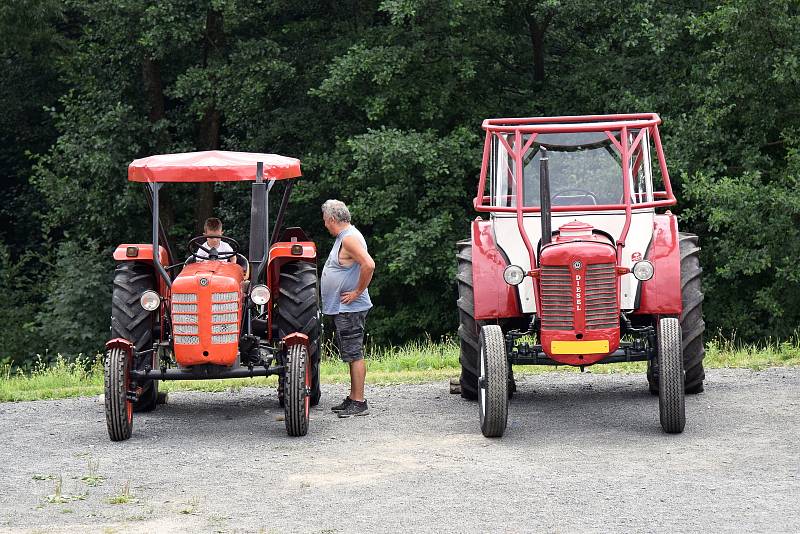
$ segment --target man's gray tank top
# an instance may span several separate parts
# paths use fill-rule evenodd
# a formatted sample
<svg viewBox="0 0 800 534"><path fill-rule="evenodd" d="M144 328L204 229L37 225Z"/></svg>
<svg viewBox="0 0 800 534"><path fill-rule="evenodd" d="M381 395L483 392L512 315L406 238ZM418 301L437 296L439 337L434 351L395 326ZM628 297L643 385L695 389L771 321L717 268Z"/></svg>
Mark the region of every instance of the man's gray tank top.
<svg viewBox="0 0 800 534"><path fill-rule="evenodd" d="M352 225L338 234L323 269L321 285L322 313L326 315L335 315L342 313L368 311L372 305L367 289L353 301L348 304L341 303L341 293L356 290L362 267L356 262L349 266L343 266L339 261L339 255L344 237L353 234L367 251L367 245L363 235Z"/></svg>

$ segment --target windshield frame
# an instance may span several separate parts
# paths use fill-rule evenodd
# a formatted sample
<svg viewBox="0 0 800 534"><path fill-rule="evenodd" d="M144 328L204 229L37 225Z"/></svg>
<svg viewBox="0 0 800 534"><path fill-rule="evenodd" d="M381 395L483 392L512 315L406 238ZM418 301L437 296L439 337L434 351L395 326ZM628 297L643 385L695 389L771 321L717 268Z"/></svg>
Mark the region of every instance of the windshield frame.
<svg viewBox="0 0 800 534"><path fill-rule="evenodd" d="M623 210L664 207L676 204L669 177L658 130L661 121L656 113L600 116L581 116L499 119L486 119L482 125L486 133L478 194L474 200L474 208L480 212L513 213L538 213L542 210L537 206L520 206L524 187L516 189L516 206L499 206L494 203L492 194L486 195L486 181L490 165L496 160L496 154L491 145L496 141L513 160L516 176L523 176L522 167L524 157L539 134L556 133L598 132L606 135L621 156L622 162L623 202L615 203L560 206L551 206L554 212ZM633 166L636 162L631 162L631 156L646 137L653 139L665 190L655 192L651 182L647 202L633 203L631 198ZM641 148L649 152L649 143L645 144ZM631 131L639 131L636 136L628 136ZM619 139L613 132L620 132Z"/></svg>

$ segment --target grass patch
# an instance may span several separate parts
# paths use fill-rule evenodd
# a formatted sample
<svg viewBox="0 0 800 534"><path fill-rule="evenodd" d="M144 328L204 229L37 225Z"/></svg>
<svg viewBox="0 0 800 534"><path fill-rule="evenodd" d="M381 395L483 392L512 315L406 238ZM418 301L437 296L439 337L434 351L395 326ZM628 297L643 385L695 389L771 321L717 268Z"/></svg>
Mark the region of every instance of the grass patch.
<svg viewBox="0 0 800 534"><path fill-rule="evenodd" d="M126 481L120 493L109 498L107 502L113 505L135 503L139 501L132 496L130 489L130 481Z"/></svg>
<svg viewBox="0 0 800 534"><path fill-rule="evenodd" d="M103 394L103 379L102 356L92 360L79 358L71 362L61 357L51 366L44 365L40 359L31 373L13 372L9 366L0 369L0 402L9 401L40 400ZM441 342L425 341L390 347L367 347L368 384L381 385L435 381L457 376L460 372L458 343L450 338ZM758 370L770 367L800 365L800 332L789 339L781 342L767 341L756 344L742 344L733 339L718 339L707 342L705 368L746 368ZM161 391L236 391L244 387L275 387L278 379L274 376L248 379L211 380L201 381L165 381L160 383ZM348 366L336 358L336 349L329 346L323 351L327 356L321 363L320 373L322 384L350 383ZM640 373L646 370L646 362L634 362L592 366L587 369L594 373ZM577 367L521 366L514 370L519 375L549 372L580 372Z"/></svg>

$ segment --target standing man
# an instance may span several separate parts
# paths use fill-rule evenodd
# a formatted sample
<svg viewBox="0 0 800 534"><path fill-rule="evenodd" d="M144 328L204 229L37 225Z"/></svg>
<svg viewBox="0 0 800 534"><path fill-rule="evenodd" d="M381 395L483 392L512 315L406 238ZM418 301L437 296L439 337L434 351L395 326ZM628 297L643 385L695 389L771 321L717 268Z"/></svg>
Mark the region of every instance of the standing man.
<svg viewBox="0 0 800 534"><path fill-rule="evenodd" d="M322 214L325 227L336 239L323 269L321 286L322 314L333 316L336 339L343 360L349 364L351 383L350 393L341 404L331 408L342 418L369 415L368 406L364 394L366 369L363 352L365 319L372 304L367 290L375 269L375 264L368 252L365 238L351 223L350 211L342 201L328 199L322 206Z"/></svg>

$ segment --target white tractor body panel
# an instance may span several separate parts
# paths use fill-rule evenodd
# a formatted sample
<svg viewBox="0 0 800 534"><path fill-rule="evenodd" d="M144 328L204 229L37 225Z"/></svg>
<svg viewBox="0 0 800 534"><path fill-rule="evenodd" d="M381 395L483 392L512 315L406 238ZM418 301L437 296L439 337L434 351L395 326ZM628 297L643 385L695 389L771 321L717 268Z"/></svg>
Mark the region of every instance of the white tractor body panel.
<svg viewBox="0 0 800 534"><path fill-rule="evenodd" d="M520 266L527 272L531 267L528 253L518 227L516 214L492 214L495 241L498 247L506 256L511 264ZM632 268L634 262L633 258L645 259L653 234L655 213L653 209L633 210L629 231L622 254L622 266ZM592 225L596 229L607 233L617 240L621 234L625 221L625 213L618 211L599 212L563 213L553 213L551 227L554 232L563 225L575 220ZM639 282L631 273L621 276L621 310L631 310L635 309L635 301ZM526 277L518 287L522 313L536 313L532 278ZM541 237L541 222L539 214L524 216L524 226L535 253ZM497 283L505 283L502 279Z"/></svg>

